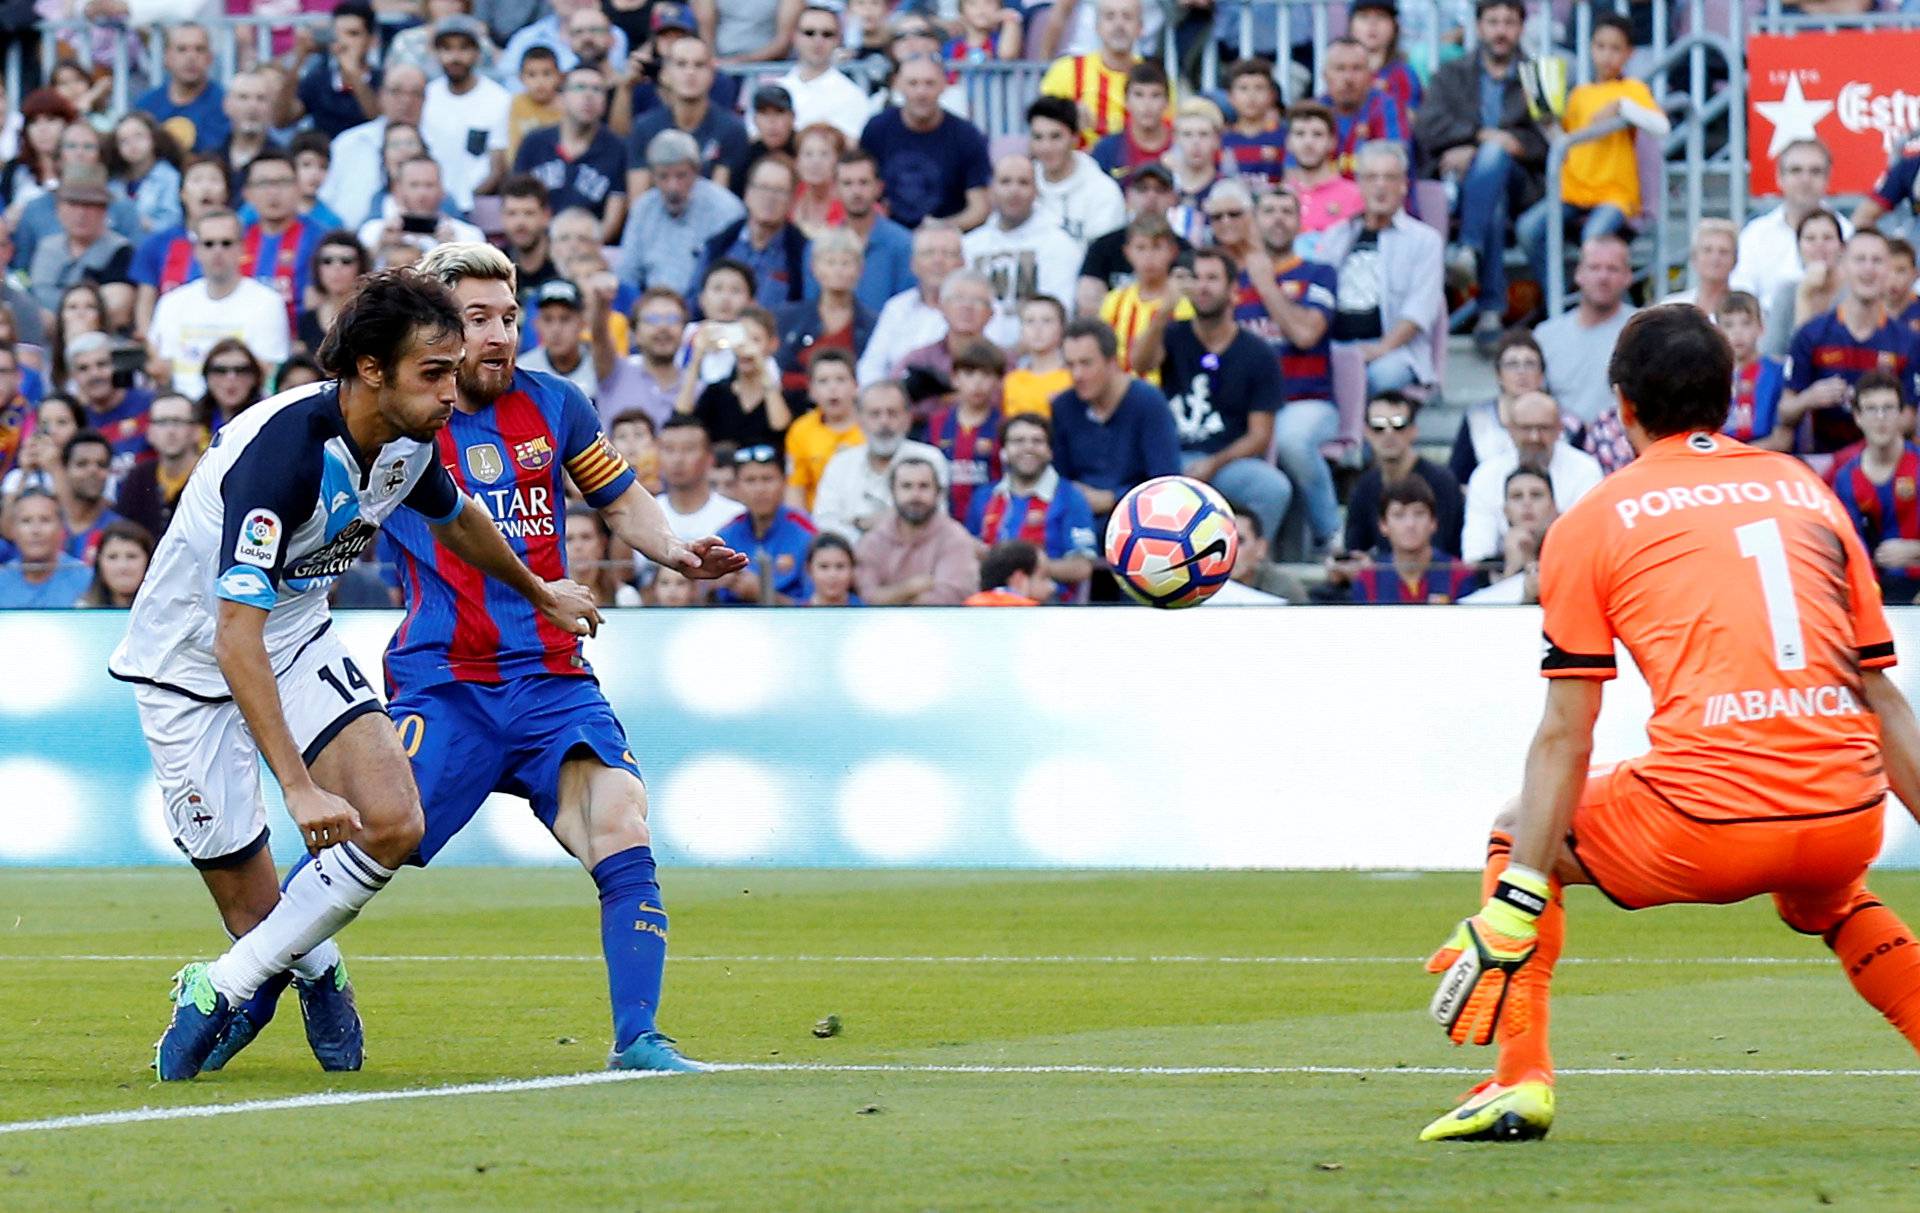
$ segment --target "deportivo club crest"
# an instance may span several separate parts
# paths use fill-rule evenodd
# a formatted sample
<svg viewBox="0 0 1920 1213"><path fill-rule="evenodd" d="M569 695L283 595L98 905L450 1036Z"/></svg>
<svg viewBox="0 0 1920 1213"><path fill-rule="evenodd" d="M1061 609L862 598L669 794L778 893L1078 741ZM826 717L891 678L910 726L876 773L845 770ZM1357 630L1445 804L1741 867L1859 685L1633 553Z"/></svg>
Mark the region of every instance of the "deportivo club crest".
<svg viewBox="0 0 1920 1213"><path fill-rule="evenodd" d="M504 465L499 449L491 443L478 445L468 449L466 453L466 460L469 472L474 478L487 483L494 483L504 473Z"/></svg>
<svg viewBox="0 0 1920 1213"><path fill-rule="evenodd" d="M513 459L518 466L529 471L539 471L549 466L553 459L553 450L545 437L538 437L528 441L515 444L512 449Z"/></svg>

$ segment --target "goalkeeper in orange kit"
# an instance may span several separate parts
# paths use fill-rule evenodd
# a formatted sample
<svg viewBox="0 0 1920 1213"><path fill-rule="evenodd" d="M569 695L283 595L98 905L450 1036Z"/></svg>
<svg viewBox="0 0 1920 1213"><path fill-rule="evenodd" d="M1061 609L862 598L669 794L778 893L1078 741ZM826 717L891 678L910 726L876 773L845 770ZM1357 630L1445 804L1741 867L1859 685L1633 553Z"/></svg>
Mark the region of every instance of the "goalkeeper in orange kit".
<svg viewBox="0 0 1920 1213"><path fill-rule="evenodd" d="M1623 424L1638 458L1585 496L1549 529L1539 561L1548 703L1527 757L1522 793L1494 825L1483 882L1484 909L1462 922L1426 966L1442 976L1430 1010L1455 1043L1497 1044L1495 1074L1422 1132L1422 1140L1525 1140L1544 1136L1552 1123L1554 1071L1548 1045L1549 988L1564 936L1563 886L1590 883L1626 910L1673 903L1726 904L1769 893L1787 926L1824 939L1861 995L1920 1049L1920 949L1911 930L1864 886L1868 865L1879 851L1887 789L1920 813L1920 724L1884 670L1896 660L1871 561L1839 503L1808 468L1790 457L1748 447L1720 434L1731 396L1732 355L1725 339L1697 309L1672 305L1639 312L1621 334L1609 366ZM1587 768L1604 682L1615 675L1615 640L1628 650L1653 692L1649 753L1607 769Z"/></svg>

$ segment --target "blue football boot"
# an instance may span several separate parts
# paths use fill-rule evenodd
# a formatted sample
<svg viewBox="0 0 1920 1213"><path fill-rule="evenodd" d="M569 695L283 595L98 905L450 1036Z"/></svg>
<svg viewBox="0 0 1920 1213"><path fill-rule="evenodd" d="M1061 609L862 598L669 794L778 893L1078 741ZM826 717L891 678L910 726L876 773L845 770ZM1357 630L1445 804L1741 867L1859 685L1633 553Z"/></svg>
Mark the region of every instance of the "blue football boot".
<svg viewBox="0 0 1920 1213"><path fill-rule="evenodd" d="M669 1072L673 1073L706 1072L710 1067L686 1058L678 1050L674 1039L654 1030L640 1035L624 1049L610 1055L607 1069Z"/></svg>
<svg viewBox="0 0 1920 1213"><path fill-rule="evenodd" d="M291 974L282 974L270 980L251 998L240 1005L214 1049L202 1068L202 1072L217 1072L261 1033L274 1017L278 1000L291 980Z"/></svg>
<svg viewBox="0 0 1920 1213"><path fill-rule="evenodd" d="M308 1042L322 1069L328 1071L356 1071L361 1068L364 1052L364 1032L344 959L314 980L296 978L293 983L298 994Z"/></svg>
<svg viewBox="0 0 1920 1213"><path fill-rule="evenodd" d="M235 1014L235 1009L210 982L207 963L194 962L176 972L170 999L174 1005L174 1012L166 1031L156 1043L154 1067L161 1082L191 1079L199 1074Z"/></svg>

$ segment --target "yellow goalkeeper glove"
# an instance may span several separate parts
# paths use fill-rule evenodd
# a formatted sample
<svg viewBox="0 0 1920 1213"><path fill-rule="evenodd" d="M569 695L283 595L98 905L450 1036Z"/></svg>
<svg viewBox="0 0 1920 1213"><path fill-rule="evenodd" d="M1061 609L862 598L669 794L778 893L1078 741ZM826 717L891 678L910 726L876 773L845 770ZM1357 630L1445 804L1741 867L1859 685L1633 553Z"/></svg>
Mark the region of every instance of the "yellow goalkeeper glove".
<svg viewBox="0 0 1920 1213"><path fill-rule="evenodd" d="M1489 1045L1504 1015L1511 1026L1525 1028L1525 1002L1510 1002L1508 996L1514 976L1533 955L1537 939L1536 921L1549 905L1550 891L1547 878L1536 872L1510 864L1482 911L1459 923L1449 940L1426 961L1427 972L1443 974L1429 1011L1454 1044Z"/></svg>

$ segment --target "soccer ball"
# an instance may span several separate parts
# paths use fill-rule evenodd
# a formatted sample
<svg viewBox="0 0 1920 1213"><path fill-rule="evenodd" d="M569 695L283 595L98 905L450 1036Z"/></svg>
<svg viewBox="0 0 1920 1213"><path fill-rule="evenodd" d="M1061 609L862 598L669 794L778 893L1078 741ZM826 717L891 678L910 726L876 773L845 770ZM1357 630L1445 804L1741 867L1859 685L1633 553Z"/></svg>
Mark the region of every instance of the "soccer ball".
<svg viewBox="0 0 1920 1213"><path fill-rule="evenodd" d="M1164 608L1184 608L1202 604L1229 579L1236 559L1238 539L1231 509L1215 488L1185 476L1164 476L1141 483L1122 498L1111 515L1105 538L1105 556L1124 590L1143 604Z"/></svg>

